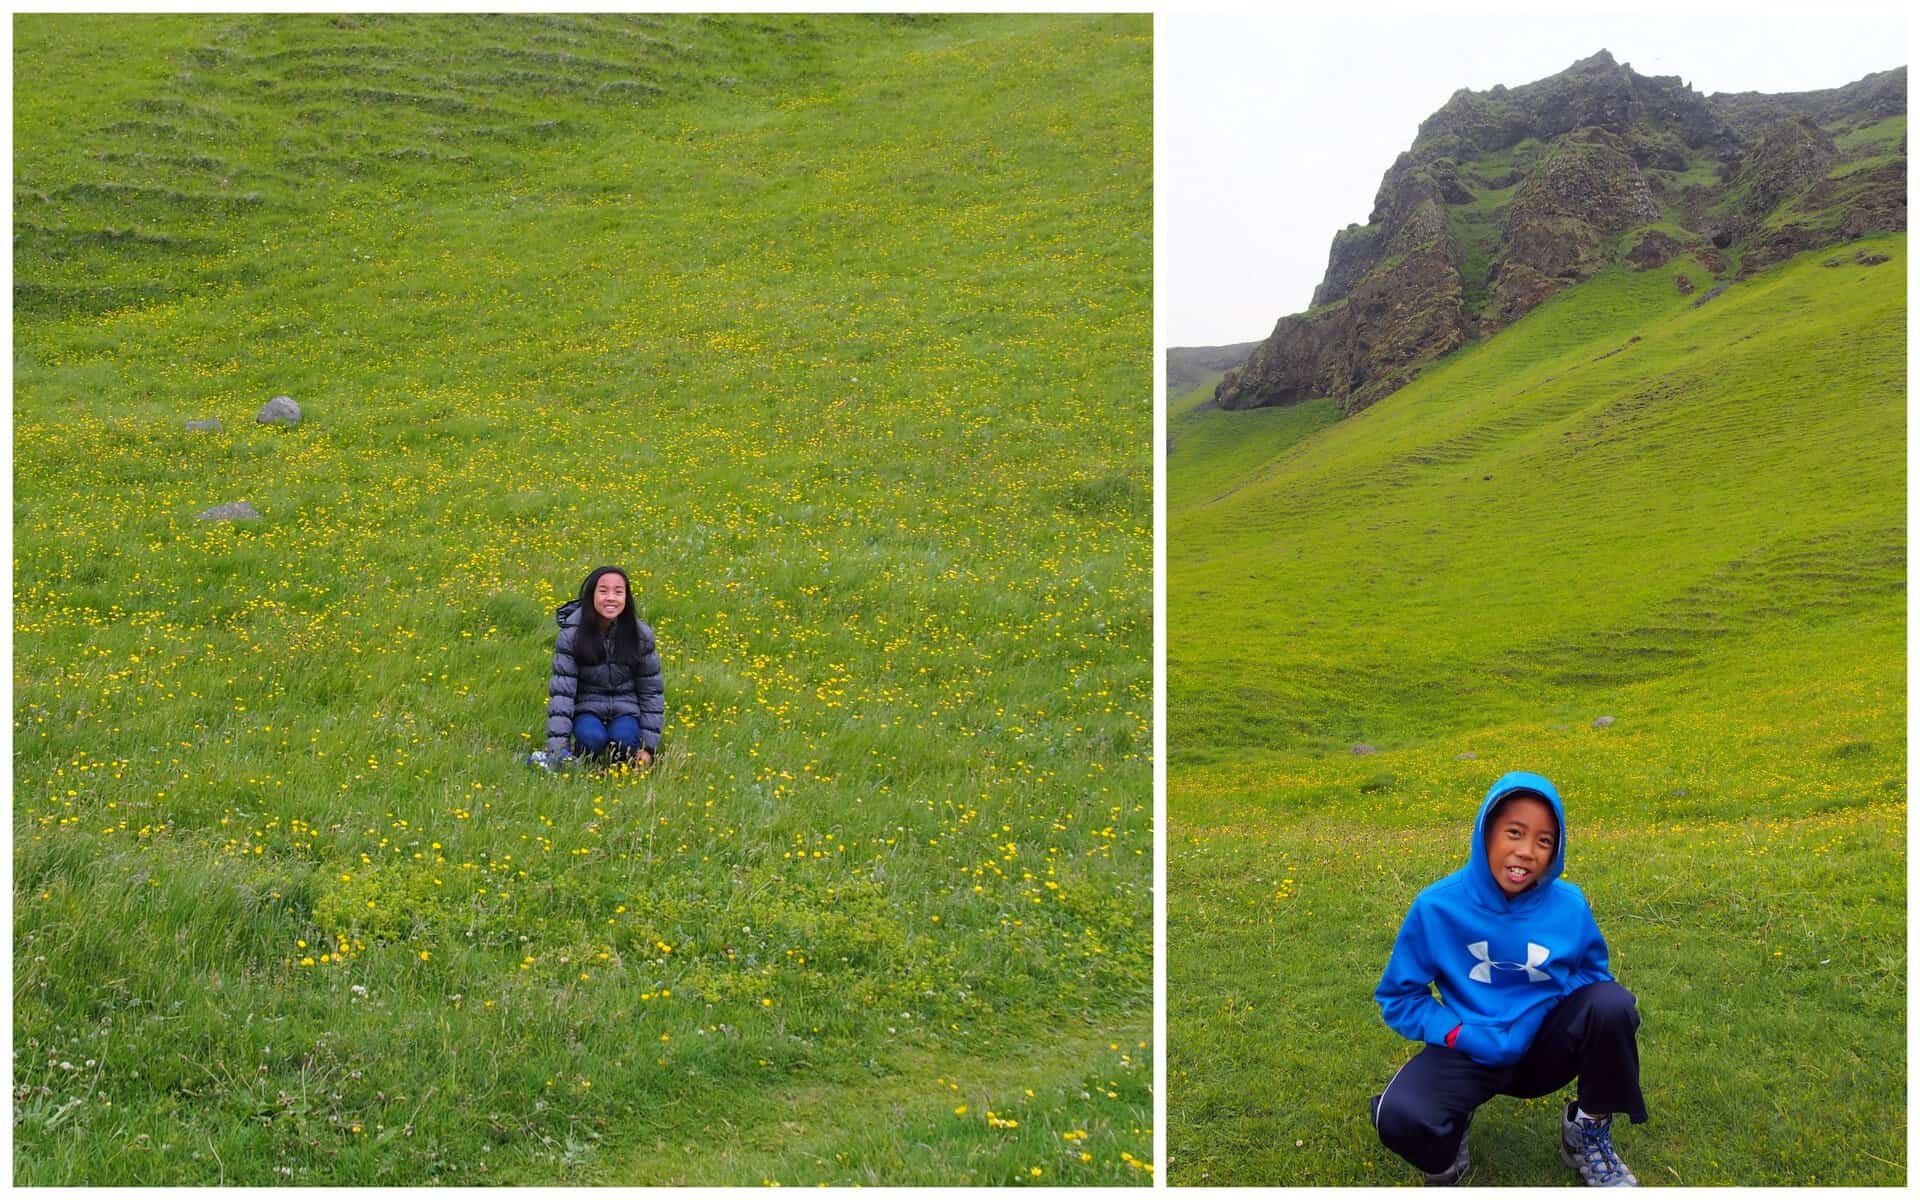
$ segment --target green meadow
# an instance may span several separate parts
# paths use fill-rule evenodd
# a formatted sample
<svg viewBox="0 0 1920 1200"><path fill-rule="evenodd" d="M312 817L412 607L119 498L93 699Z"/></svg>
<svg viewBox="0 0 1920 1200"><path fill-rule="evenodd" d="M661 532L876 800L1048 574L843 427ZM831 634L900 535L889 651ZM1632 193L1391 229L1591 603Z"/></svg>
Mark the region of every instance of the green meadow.
<svg viewBox="0 0 1920 1200"><path fill-rule="evenodd" d="M1418 1184L1420 1175L1377 1142L1366 1105L1417 1047L1386 1028L1371 995L1413 894L1465 862L1473 814L1490 783L1513 768L1546 773L1568 802L1567 875L1588 894L1620 979L1639 997L1642 1076L1651 1122L1615 1128L1615 1144L1643 1184L1899 1185L1906 1180L1906 239L1895 234L1813 251L1699 303L1715 279L1691 259L1643 274L1613 267L1347 420L1329 406L1221 413L1195 392L1170 406L1168 577L1168 1163L1171 1184ZM1491 1101L1472 1126L1473 1185L1563 1184L1556 1099Z"/></svg>
<svg viewBox="0 0 1920 1200"><path fill-rule="evenodd" d="M1144 1184L1152 1180L1151 20L1147 17L125 15L14 18L13 1173L19 1184ZM664 660L668 710L662 758L650 772L539 774L521 762L542 741L554 610L598 563L625 564ZM297 427L257 425L255 411L282 392L305 408ZM241 500L258 519L208 522L199 513Z"/></svg>

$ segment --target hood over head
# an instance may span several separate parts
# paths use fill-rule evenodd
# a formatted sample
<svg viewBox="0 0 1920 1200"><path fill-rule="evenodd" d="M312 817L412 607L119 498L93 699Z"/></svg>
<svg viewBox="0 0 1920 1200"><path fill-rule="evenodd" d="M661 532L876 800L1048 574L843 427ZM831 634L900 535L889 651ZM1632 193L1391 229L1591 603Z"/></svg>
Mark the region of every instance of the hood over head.
<svg viewBox="0 0 1920 1200"><path fill-rule="evenodd" d="M1504 909L1526 908L1536 904L1563 872L1568 836L1563 804L1552 783L1542 775L1517 771L1504 774L1489 790L1474 820L1467 876L1475 896L1492 906ZM1487 821L1502 798L1516 792L1527 792L1539 795L1552 811L1558 830L1553 859L1535 883L1516 896L1508 898L1493 877L1486 845Z"/></svg>

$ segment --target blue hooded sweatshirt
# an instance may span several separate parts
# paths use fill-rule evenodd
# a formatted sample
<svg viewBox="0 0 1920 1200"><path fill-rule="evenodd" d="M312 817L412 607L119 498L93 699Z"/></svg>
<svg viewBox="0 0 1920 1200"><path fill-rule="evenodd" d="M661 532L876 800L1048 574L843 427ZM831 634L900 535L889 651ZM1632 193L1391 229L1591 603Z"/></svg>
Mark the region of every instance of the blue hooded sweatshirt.
<svg viewBox="0 0 1920 1200"><path fill-rule="evenodd" d="M1512 772L1499 779L1488 792L1474 821L1468 865L1419 892L1400 929L1375 995L1387 1025L1409 1039L1441 1046L1455 1026L1460 1026L1453 1048L1488 1066L1508 1066L1522 1058L1548 1014L1563 997L1588 984L1611 979L1607 948L1582 891L1562 879L1567 839L1564 808L1551 782L1536 773ZM1545 798L1560 829L1551 862L1530 887L1509 898L1493 875L1486 845L1486 820L1499 800L1513 791L1531 791ZM1435 999L1429 985L1437 985L1441 999Z"/></svg>

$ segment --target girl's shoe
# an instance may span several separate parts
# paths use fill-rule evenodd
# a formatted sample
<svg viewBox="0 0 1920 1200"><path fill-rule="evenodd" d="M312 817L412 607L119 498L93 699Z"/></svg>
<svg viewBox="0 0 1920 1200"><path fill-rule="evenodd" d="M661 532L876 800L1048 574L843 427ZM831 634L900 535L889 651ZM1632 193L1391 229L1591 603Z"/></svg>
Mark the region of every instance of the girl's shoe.
<svg viewBox="0 0 1920 1200"><path fill-rule="evenodd" d="M1610 1135L1611 1116L1597 1119L1580 1119L1576 1117L1577 1105L1570 1101L1563 1112L1561 1139L1561 1156L1564 1162L1578 1173L1586 1185L1606 1187L1637 1186L1637 1180L1614 1150Z"/></svg>

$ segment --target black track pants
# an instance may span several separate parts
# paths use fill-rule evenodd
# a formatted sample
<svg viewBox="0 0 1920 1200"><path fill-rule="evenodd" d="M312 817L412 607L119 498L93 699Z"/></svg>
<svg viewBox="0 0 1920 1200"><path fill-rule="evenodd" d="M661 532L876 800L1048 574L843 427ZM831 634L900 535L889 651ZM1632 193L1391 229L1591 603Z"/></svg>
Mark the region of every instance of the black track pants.
<svg viewBox="0 0 1920 1200"><path fill-rule="evenodd" d="M1639 1082L1636 1031L1640 1022L1633 995L1615 981L1590 984L1566 996L1551 1012L1521 1060L1507 1067L1487 1067L1446 1046L1430 1044L1408 1062L1370 1104L1374 1125L1384 1145L1427 1173L1441 1173L1453 1162L1470 1113L1496 1093L1529 1099L1554 1093L1578 1077L1578 1106L1593 1115L1625 1113L1636 1124L1648 1120Z"/></svg>

